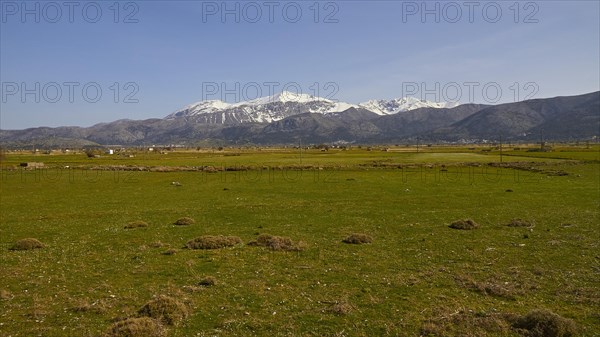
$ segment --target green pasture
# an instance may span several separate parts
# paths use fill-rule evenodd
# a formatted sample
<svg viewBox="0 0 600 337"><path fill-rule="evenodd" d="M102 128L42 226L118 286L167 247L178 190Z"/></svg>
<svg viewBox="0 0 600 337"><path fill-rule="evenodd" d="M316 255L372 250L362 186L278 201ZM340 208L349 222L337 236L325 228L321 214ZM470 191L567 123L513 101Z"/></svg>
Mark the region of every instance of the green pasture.
<svg viewBox="0 0 600 337"><path fill-rule="evenodd" d="M600 225L600 166L597 148L550 152L503 151L502 162L529 163L518 167L496 167L488 164L501 162L499 153L468 149L403 151L372 149L329 150L267 149L227 149L220 151L135 152L133 158L118 155L89 158L84 154L55 154L7 153L2 164L0 191L0 336L101 336L117 320L132 316L154 296L167 295L185 303L191 314L181 325L167 327L170 336L523 336L502 319L507 315L523 315L535 309L547 309L577 324L577 336L600 336ZM276 251L244 244L216 250L194 250L183 248L188 240L204 235L234 235L247 243L263 233L288 237L307 246L303 251ZM157 172L89 169L113 165L138 166L197 166L246 167L239 171ZM41 250L15 251L9 249L18 239L35 237L46 245ZM348 245L341 240L353 233L366 233L374 238L372 244ZM449 229L451 221L469 218L480 224L480 228L468 231ZM20 162L44 162L47 168L28 170L17 166ZM147 221L148 228L124 229L126 223L136 220ZM515 217L531 222L531 227L506 227ZM191 226L173 226L174 220L186 216L196 220ZM211 287L198 286L198 282L209 275L218 281ZM175 254L162 254L171 248Z"/></svg>

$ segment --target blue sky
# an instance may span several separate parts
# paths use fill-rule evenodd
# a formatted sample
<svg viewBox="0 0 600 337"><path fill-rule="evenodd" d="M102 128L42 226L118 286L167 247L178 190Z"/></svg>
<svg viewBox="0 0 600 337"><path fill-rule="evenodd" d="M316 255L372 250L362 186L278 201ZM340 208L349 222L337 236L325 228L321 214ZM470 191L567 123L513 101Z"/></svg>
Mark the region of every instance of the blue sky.
<svg viewBox="0 0 600 337"><path fill-rule="evenodd" d="M114 1L78 2L69 6L67 2L1 1L0 28L0 78L2 85L0 129L15 129L40 126L78 125L83 126L125 118L134 119L161 118L185 105L204 99L223 99L230 102L250 99L287 89L353 103L374 99L390 99L409 95L434 101L457 100L462 102L501 103L524 99L581 94L600 90L600 1L476 1L472 2L416 1L301 1L290 2L192 1L122 1L115 8Z"/></svg>

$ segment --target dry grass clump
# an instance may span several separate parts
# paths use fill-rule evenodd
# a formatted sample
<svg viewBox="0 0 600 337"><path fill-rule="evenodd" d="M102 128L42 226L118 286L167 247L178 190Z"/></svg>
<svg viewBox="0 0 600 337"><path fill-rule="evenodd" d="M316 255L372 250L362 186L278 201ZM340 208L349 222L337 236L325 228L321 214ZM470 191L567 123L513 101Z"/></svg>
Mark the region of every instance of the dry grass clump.
<svg viewBox="0 0 600 337"><path fill-rule="evenodd" d="M139 220L135 221L134 221L127 223L124 227L125 229L129 229L140 228L148 227L148 225L146 222Z"/></svg>
<svg viewBox="0 0 600 337"><path fill-rule="evenodd" d="M350 303L348 301L342 300L343 301L338 301L332 304L332 305L328 310L328 312L333 313L333 314L343 316L341 315L346 315L355 310L355 307Z"/></svg>
<svg viewBox="0 0 600 337"><path fill-rule="evenodd" d="M162 251L162 255L175 255L177 252L177 250L172 248L167 250L163 252Z"/></svg>
<svg viewBox="0 0 600 337"><path fill-rule="evenodd" d="M471 219L466 219L464 220L457 220L451 223L448 227L450 228L464 230L470 230L475 229L480 227L480 225Z"/></svg>
<svg viewBox="0 0 600 337"><path fill-rule="evenodd" d="M156 242L151 243L148 245L152 248L161 248L167 246L169 246L165 244L160 241L156 241Z"/></svg>
<svg viewBox="0 0 600 337"><path fill-rule="evenodd" d="M157 320L163 324L170 325L179 325L189 314L188 308L184 304L173 298L165 296L160 296L145 304L143 307L138 310L139 317L148 317Z"/></svg>
<svg viewBox="0 0 600 337"><path fill-rule="evenodd" d="M201 286L208 287L213 286L215 285L217 281L215 277L209 276L207 276L198 282L198 285Z"/></svg>
<svg viewBox="0 0 600 337"><path fill-rule="evenodd" d="M107 337L162 337L166 336L166 330L159 322L154 319L147 317L139 317L137 318L130 318L117 322L110 327L108 331L104 336Z"/></svg>
<svg viewBox="0 0 600 337"><path fill-rule="evenodd" d="M455 278L455 279L459 286L475 292L479 293L483 295L504 298L510 300L514 300L516 296L519 292L511 286L500 283L502 282L486 281L480 282L475 280L468 276L459 276Z"/></svg>
<svg viewBox="0 0 600 337"><path fill-rule="evenodd" d="M3 289L1 290L0 291L0 300L10 300L15 297L8 291Z"/></svg>
<svg viewBox="0 0 600 337"><path fill-rule="evenodd" d="M100 314L105 313L109 308L109 304L103 300L99 300L91 303L87 300L83 299L84 300L79 300L76 304L69 308L69 312L70 311L78 313L88 312Z"/></svg>
<svg viewBox="0 0 600 337"><path fill-rule="evenodd" d="M420 336L427 336L450 337L459 336L469 337L490 336L505 336L510 335L511 328L509 323L505 319L504 315L495 313L475 312L468 310L469 311L445 312L440 317L435 317L423 323L420 329Z"/></svg>
<svg viewBox="0 0 600 337"><path fill-rule="evenodd" d="M537 309L529 312L527 315L516 318L513 323L513 327L521 334L528 337L566 337L575 336L577 333L577 328L575 324L572 320L562 317L548 310L542 309Z"/></svg>
<svg viewBox="0 0 600 337"><path fill-rule="evenodd" d="M18 251L25 250L30 250L44 248L45 246L43 243L38 240L34 238L26 238L18 241L9 249L12 250Z"/></svg>
<svg viewBox="0 0 600 337"><path fill-rule="evenodd" d="M350 244L365 244L372 243L373 239L372 237L366 234L356 233L355 234L351 234L351 235L342 240L342 242Z"/></svg>
<svg viewBox="0 0 600 337"><path fill-rule="evenodd" d="M267 234L260 234L256 240L249 243L248 245L253 246L266 247L272 250L277 251L301 251L305 250L306 246L303 242L294 243L290 238L286 237L275 236Z"/></svg>
<svg viewBox="0 0 600 337"><path fill-rule="evenodd" d="M531 222L517 218L513 219L505 226L512 227L531 227L533 226Z"/></svg>
<svg viewBox="0 0 600 337"><path fill-rule="evenodd" d="M218 249L227 247L231 247L236 245L242 243L242 241L239 237L235 236L219 236L205 235L189 241L186 243L186 247L190 249Z"/></svg>
<svg viewBox="0 0 600 337"><path fill-rule="evenodd" d="M195 224L195 220L189 217L183 217L178 219L173 223L173 224L177 226L186 226L190 225Z"/></svg>

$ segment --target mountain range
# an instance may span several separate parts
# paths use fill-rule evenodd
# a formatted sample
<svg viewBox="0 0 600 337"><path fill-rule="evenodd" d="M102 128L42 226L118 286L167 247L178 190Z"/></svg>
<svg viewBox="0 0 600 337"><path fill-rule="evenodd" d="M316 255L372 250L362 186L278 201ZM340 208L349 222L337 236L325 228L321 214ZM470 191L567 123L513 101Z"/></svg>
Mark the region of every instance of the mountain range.
<svg viewBox="0 0 600 337"><path fill-rule="evenodd" d="M410 142L418 139L431 142L475 142L500 139L528 141L537 140L541 137L547 140L586 140L597 139L600 135L600 91L582 95L529 100L520 102L495 105L443 103L431 102L410 97L391 100L373 100L356 105L303 94L284 92L271 96L232 104L217 100L210 100L191 104L160 119L134 120L119 120L87 127L41 127L22 130L0 130L0 144L11 147L30 146L70 147L90 145L122 145L126 146L154 144L283 144L345 142L352 143L377 143Z"/></svg>
<svg viewBox="0 0 600 337"><path fill-rule="evenodd" d="M287 91L270 96L232 104L217 100L208 100L191 104L167 116L166 119L185 118L196 123L211 124L223 124L232 125L242 123L268 123L281 120L288 117L305 113L312 113L328 115L342 112L352 108L362 108L380 115L388 115L425 107L440 108L454 107L458 103L436 103L409 97L391 100L373 100L357 105L327 99L305 94L298 94Z"/></svg>

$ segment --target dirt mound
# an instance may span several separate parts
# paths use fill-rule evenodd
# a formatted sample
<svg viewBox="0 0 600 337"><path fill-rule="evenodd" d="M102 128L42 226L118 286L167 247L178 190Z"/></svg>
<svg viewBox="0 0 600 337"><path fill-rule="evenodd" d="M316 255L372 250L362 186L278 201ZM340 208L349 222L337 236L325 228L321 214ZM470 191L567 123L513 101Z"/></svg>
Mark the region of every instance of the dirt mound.
<svg viewBox="0 0 600 337"><path fill-rule="evenodd" d="M177 219L173 224L177 226L187 226L195 224L195 220L189 217L184 217Z"/></svg>
<svg viewBox="0 0 600 337"><path fill-rule="evenodd" d="M533 225L532 223L526 220L518 219L520 218L514 218L516 219L512 219L506 226L511 227L532 227Z"/></svg>
<svg viewBox="0 0 600 337"><path fill-rule="evenodd" d="M126 229L143 228L148 227L148 224L146 222L139 220L137 221L133 221L128 223L123 227Z"/></svg>
<svg viewBox="0 0 600 337"><path fill-rule="evenodd" d="M105 337L162 337L166 336L166 331L162 325L156 320L146 317L140 317L138 318L130 318L117 322L110 327L107 333L104 334Z"/></svg>
<svg viewBox="0 0 600 337"><path fill-rule="evenodd" d="M540 309L530 311L527 315L517 318L513 323L513 327L521 334L528 337L566 337L575 336L577 332L576 324L572 320L564 318L548 310Z"/></svg>
<svg viewBox="0 0 600 337"><path fill-rule="evenodd" d="M207 276L198 282L199 287L200 286L207 287L214 286L217 282L216 278L211 276Z"/></svg>
<svg viewBox="0 0 600 337"><path fill-rule="evenodd" d="M10 250L19 251L26 250L30 250L44 248L45 246L43 243L38 240L34 238L26 238L18 241L10 248Z"/></svg>
<svg viewBox="0 0 600 337"><path fill-rule="evenodd" d="M343 301L337 301L333 303L332 304L327 310L327 312L337 315L341 315L340 316L349 314L351 312L356 309L352 304L345 300L341 300Z"/></svg>
<svg viewBox="0 0 600 337"><path fill-rule="evenodd" d="M448 227L450 228L464 230L472 230L480 227L480 225L474 221L470 219L466 219L464 220L457 220L451 223Z"/></svg>
<svg viewBox="0 0 600 337"><path fill-rule="evenodd" d="M138 312L138 316L152 318L166 325L179 325L189 314L188 308L184 304L173 298L165 296L160 296L145 304Z"/></svg>
<svg viewBox="0 0 600 337"><path fill-rule="evenodd" d="M354 233L356 234L351 234L351 235L342 240L342 242L350 244L363 244L372 243L373 239L372 237L366 234L358 233Z"/></svg>
<svg viewBox="0 0 600 337"><path fill-rule="evenodd" d="M267 234L260 234L256 240L247 244L253 246L266 247L272 250L277 251L301 251L306 248L303 242L294 243L290 238L286 237L275 236Z"/></svg>

